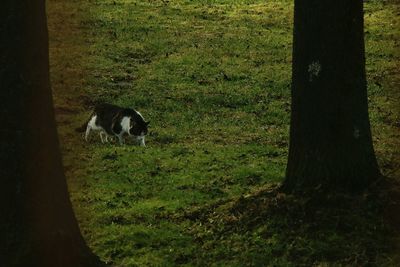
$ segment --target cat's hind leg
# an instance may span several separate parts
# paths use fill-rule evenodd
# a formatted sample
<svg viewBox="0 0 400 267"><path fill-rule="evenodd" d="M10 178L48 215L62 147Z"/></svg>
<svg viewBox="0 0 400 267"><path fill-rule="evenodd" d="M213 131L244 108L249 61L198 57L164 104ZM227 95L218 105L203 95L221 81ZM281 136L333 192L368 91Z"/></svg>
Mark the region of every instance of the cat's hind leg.
<svg viewBox="0 0 400 267"><path fill-rule="evenodd" d="M90 133L91 128L92 127L88 124L86 128L85 137L85 141L88 142L88 138Z"/></svg>
<svg viewBox="0 0 400 267"><path fill-rule="evenodd" d="M107 133L104 131L100 131L100 136L102 144L103 143L108 143L109 141L108 137L109 137Z"/></svg>
<svg viewBox="0 0 400 267"><path fill-rule="evenodd" d="M104 135L103 131L100 131L99 134L101 141L101 143L104 143L103 133Z"/></svg>
<svg viewBox="0 0 400 267"><path fill-rule="evenodd" d="M96 120L97 116L96 115L92 117L87 124L85 135L85 140L88 141L88 137L90 133L91 130L93 129L93 130L97 128L96 125Z"/></svg>

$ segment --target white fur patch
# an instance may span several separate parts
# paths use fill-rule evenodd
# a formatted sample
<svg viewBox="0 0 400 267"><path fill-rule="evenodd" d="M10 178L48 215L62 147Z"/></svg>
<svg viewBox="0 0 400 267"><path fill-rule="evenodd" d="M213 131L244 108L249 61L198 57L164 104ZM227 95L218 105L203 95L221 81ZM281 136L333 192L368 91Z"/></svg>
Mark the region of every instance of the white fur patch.
<svg viewBox="0 0 400 267"><path fill-rule="evenodd" d="M91 129L92 130L102 130L104 129L100 126L96 125L96 123L97 115L96 115L92 117L88 124L88 125Z"/></svg>
<svg viewBox="0 0 400 267"><path fill-rule="evenodd" d="M125 132L127 132L129 135L129 132L131 124L131 118L129 117L123 117L121 121L122 130Z"/></svg>
<svg viewBox="0 0 400 267"><path fill-rule="evenodd" d="M85 134L85 140L88 141L88 137L90 133L91 130L100 131L105 132L103 128L100 126L96 125L96 123L97 115L94 115L89 121L87 125L87 126ZM103 142L103 139L102 140Z"/></svg>

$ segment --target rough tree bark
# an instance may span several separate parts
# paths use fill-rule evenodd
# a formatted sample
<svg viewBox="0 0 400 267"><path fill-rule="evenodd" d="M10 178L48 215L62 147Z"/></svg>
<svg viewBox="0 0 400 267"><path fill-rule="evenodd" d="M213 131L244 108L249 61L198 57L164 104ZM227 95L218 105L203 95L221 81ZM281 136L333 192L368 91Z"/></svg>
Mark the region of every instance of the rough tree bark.
<svg viewBox="0 0 400 267"><path fill-rule="evenodd" d="M44 0L2 0L0 7L0 103L0 126L0 219L0 266L57 266L62 267L97 266L101 265L100 261L87 247L81 235L69 198L58 145L49 78L48 40Z"/></svg>
<svg viewBox="0 0 400 267"><path fill-rule="evenodd" d="M292 98L289 155L284 186L289 190L300 189L306 187L325 186L342 188L348 190L362 190L378 178L380 174L373 148L368 113L367 87L366 83L363 20L363 0L295 0L292 81Z"/></svg>

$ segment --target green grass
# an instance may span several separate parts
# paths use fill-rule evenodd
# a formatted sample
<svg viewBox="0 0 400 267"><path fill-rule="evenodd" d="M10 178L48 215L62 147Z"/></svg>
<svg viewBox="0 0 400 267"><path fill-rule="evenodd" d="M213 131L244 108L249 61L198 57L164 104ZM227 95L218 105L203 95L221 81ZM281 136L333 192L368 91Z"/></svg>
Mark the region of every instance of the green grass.
<svg viewBox="0 0 400 267"><path fill-rule="evenodd" d="M350 234L346 230L319 229L313 236L310 224L297 228L284 220L290 220L279 212L268 213L256 209L254 226L248 228L251 216L232 215L236 210L230 206L240 205L245 196L255 194L283 179L287 157L290 102L291 54L293 1L229 0L173 0L169 1L147 0L93 0L89 1L50 2L50 41L52 49L52 78L62 146L72 201L84 236L90 246L104 261L119 266L257 266L272 265L276 266L350 264L392 264L389 231L373 217L378 214L377 207L362 207L356 215L344 213L359 228ZM370 112L376 151L384 175L397 175L396 160L400 157L395 145L399 137L398 88L399 33L400 25L397 6L386 1L367 1L366 6L366 47ZM90 105L104 101L138 109L151 123L146 148L131 145L101 144L97 134L88 145L72 131L90 115ZM57 27L66 22L56 16L67 12L76 32L71 31L63 35L57 33ZM327 219L336 218L333 211L323 221L327 227L331 226ZM241 212L246 215L251 206L248 202ZM363 211L373 214L365 217ZM305 219L299 215L296 220Z"/></svg>

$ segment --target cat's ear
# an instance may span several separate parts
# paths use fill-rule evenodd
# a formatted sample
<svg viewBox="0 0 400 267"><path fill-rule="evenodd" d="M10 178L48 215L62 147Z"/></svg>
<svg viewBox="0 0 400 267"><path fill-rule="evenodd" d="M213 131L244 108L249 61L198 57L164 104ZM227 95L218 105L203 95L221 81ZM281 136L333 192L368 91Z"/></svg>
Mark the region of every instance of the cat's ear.
<svg viewBox="0 0 400 267"><path fill-rule="evenodd" d="M150 121L148 121L144 123L147 125L149 125Z"/></svg>

